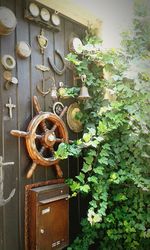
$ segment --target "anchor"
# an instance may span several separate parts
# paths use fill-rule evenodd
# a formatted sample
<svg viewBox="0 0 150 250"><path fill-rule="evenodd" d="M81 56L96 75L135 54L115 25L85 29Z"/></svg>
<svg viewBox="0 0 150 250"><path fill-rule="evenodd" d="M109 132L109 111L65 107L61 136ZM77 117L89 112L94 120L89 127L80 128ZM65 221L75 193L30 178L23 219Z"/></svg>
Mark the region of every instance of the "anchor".
<svg viewBox="0 0 150 250"><path fill-rule="evenodd" d="M42 88L42 91L41 89L38 85L37 83L36 87L39 93L43 96L45 96L50 93L51 89L52 88L48 88L47 92L46 90L45 92ZM42 82L44 86L44 83L50 80L52 80L53 84L54 84L55 81L53 77L51 76L45 79L43 77Z"/></svg>
<svg viewBox="0 0 150 250"><path fill-rule="evenodd" d="M6 199L4 199L3 188L3 171L2 167L8 165L14 165L14 162L9 162L3 163L3 159L1 155L0 157L0 207L5 205L5 204L9 202L14 195L15 193L15 189L12 190L8 198Z"/></svg>

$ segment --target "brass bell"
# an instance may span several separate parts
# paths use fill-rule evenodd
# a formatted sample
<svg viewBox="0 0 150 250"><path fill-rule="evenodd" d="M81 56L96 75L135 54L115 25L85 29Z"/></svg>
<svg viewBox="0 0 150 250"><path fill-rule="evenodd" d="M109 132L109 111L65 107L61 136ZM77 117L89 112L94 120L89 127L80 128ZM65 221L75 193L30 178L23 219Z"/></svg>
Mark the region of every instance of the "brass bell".
<svg viewBox="0 0 150 250"><path fill-rule="evenodd" d="M80 96L79 94L78 99L82 100L91 98L91 97L88 92L88 88L84 85L83 84L80 90Z"/></svg>

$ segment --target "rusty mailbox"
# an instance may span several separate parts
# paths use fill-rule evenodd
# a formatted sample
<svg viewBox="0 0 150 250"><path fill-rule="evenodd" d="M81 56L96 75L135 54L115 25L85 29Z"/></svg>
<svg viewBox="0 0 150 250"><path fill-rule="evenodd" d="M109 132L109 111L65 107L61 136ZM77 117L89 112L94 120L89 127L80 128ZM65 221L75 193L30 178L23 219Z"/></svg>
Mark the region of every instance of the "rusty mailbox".
<svg viewBox="0 0 150 250"><path fill-rule="evenodd" d="M27 213L28 215L26 218L27 220L26 225L27 229L27 233L26 250L37 250L64 249L68 245L69 241L69 204L68 200L69 194L68 195L69 190L67 185L63 183L49 185L32 188L28 190L28 209Z"/></svg>

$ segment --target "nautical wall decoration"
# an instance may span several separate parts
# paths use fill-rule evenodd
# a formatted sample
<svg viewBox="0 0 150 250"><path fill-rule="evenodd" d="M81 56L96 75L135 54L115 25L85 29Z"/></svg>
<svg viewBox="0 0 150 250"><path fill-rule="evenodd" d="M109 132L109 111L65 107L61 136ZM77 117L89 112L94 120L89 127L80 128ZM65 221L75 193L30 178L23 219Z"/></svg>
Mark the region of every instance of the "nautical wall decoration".
<svg viewBox="0 0 150 250"><path fill-rule="evenodd" d="M41 28L40 35L37 36L37 39L40 50L41 53L44 54L44 50L47 48L48 44L48 40L44 35L44 30L42 29Z"/></svg>
<svg viewBox="0 0 150 250"><path fill-rule="evenodd" d="M19 57L23 59L24 59L28 58L31 54L31 49L30 45L26 42L25 41L22 41L18 42L18 43L16 47L16 52Z"/></svg>
<svg viewBox="0 0 150 250"><path fill-rule="evenodd" d="M36 86L37 89L39 93L43 96L44 96L48 95L51 91L51 87L49 87L45 92L43 88L42 90L40 86L39 87L39 82ZM44 83L41 85L46 85L44 84L51 80L53 85L55 81L53 77L51 76L45 79L43 78L40 82Z"/></svg>
<svg viewBox="0 0 150 250"><path fill-rule="evenodd" d="M50 11L49 13L48 9L44 8L42 8L40 12L40 16L43 21L48 22L50 19Z"/></svg>
<svg viewBox="0 0 150 250"><path fill-rule="evenodd" d="M29 20L30 21L37 23L39 25L45 27L43 28L51 29L54 31L59 31L60 29L60 19L57 12L55 10L55 12L41 3L36 2L36 3L32 1L28 0L27 2L26 0L25 17L25 18Z"/></svg>
<svg viewBox="0 0 150 250"><path fill-rule="evenodd" d="M76 117L80 111L80 108L77 102L73 103L69 106L67 113L67 121L69 128L73 131L77 133L81 132L83 130L83 126L80 120Z"/></svg>
<svg viewBox="0 0 150 250"><path fill-rule="evenodd" d="M6 70L11 70L15 68L16 64L16 62L13 56L5 54L2 58L1 61L2 64Z"/></svg>
<svg viewBox="0 0 150 250"><path fill-rule="evenodd" d="M11 120L13 117L13 111L12 113L13 108L14 108L17 106L12 103L12 100L10 96L8 102L5 106L7 107L9 111L9 116Z"/></svg>
<svg viewBox="0 0 150 250"><path fill-rule="evenodd" d="M81 76L82 86L80 90L80 93L78 97L79 100L85 100L91 98L91 96L89 94L88 89L85 85L86 79L86 75L83 75Z"/></svg>
<svg viewBox="0 0 150 250"><path fill-rule="evenodd" d="M72 37L69 43L69 51L72 52L77 53L75 54L80 54L81 53L83 49L83 45L81 40L77 37L73 37L73 39Z"/></svg>
<svg viewBox="0 0 150 250"><path fill-rule="evenodd" d="M0 34L1 36L5 35L9 35L15 28L17 24L17 21L15 16L13 12L9 9L5 7L0 7Z"/></svg>
<svg viewBox="0 0 150 250"><path fill-rule="evenodd" d="M51 15L51 20L53 25L58 26L60 25L60 18L58 14L58 12L54 11L56 12Z"/></svg>
<svg viewBox="0 0 150 250"><path fill-rule="evenodd" d="M6 200L4 197L4 189L3 191L4 185L4 180L3 171L3 167L9 165L14 165L14 162L5 162L4 164L2 156L0 156L0 207L6 205L11 199L14 195L15 193L15 189L12 190L8 198Z"/></svg>
<svg viewBox="0 0 150 250"><path fill-rule="evenodd" d="M59 117L62 112L64 108L64 105L60 102L55 102L53 106L53 112L56 116L57 114Z"/></svg>
<svg viewBox="0 0 150 250"><path fill-rule="evenodd" d="M61 171L59 164L58 166L59 159L55 159L54 151L57 150L59 143L64 142L68 143L68 133L65 125L61 118L62 118L65 113L67 109L67 107L64 108L59 117L56 115L52 113L48 112L42 112L37 98L35 95L33 98L33 103L35 110L37 114L31 121L28 126L27 131L27 132L16 130L11 130L11 134L18 137L24 137L26 142L26 146L29 154L33 162L27 174L27 178L31 178L35 169L36 169L37 165L38 164L46 167L54 165L56 169L57 175L60 179L63 175L62 170Z"/></svg>
<svg viewBox="0 0 150 250"><path fill-rule="evenodd" d="M35 68L43 72L50 71L50 68L44 65L40 64L39 64L35 66Z"/></svg>
<svg viewBox="0 0 150 250"><path fill-rule="evenodd" d="M11 83L12 84L17 85L18 83L18 79L15 77L13 77L11 72L9 71L4 71L3 76L3 77L5 81L5 88L8 89Z"/></svg>
<svg viewBox="0 0 150 250"><path fill-rule="evenodd" d="M55 50L56 55L59 57L62 63L62 68L60 69L56 66L54 62L53 63L50 57L48 57L48 61L53 70L57 75L61 75L65 72L66 68L66 65L65 60L61 54L58 50Z"/></svg>

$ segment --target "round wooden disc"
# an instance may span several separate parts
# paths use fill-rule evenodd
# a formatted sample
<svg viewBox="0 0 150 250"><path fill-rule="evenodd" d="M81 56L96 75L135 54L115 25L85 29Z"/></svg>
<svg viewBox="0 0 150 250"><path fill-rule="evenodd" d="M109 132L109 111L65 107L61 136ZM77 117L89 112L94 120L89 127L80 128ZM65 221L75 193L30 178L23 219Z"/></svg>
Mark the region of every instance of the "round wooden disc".
<svg viewBox="0 0 150 250"><path fill-rule="evenodd" d="M11 81L12 77L12 73L9 71L4 71L3 76L6 81Z"/></svg>
<svg viewBox="0 0 150 250"><path fill-rule="evenodd" d="M9 9L5 7L0 7L0 35L7 35L13 31L15 29L17 22L16 18L13 12Z"/></svg>
<svg viewBox="0 0 150 250"><path fill-rule="evenodd" d="M18 55L22 58L28 58L31 54L31 48L29 44L23 41L21 41L17 44L16 49L16 51Z"/></svg>

